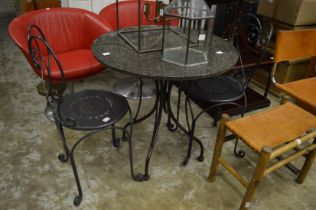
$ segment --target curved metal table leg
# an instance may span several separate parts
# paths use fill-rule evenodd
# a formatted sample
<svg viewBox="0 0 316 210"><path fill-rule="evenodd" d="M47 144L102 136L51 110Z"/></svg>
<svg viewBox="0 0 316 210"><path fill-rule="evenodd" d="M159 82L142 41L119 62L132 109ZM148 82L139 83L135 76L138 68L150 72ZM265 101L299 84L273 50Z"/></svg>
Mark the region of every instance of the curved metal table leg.
<svg viewBox="0 0 316 210"><path fill-rule="evenodd" d="M180 87L178 89L177 109L177 114L176 121L172 122L172 119L169 112L171 112L171 110L169 110L168 115L168 120L166 125L169 130L173 132L177 130L178 126L179 116L180 105L181 99L181 93L182 91ZM170 84L168 88L168 101L170 101L171 93L172 88L173 84Z"/></svg>
<svg viewBox="0 0 316 210"><path fill-rule="evenodd" d="M171 104L170 105L170 100L167 100L166 103L167 103L168 111L168 117L170 117L176 124L176 128L178 128L184 132L184 133L190 137L189 141L191 141L191 139L198 143L200 147L200 154L197 158L197 160L201 162L204 161L204 148L203 144L200 139L199 139L195 136L190 133L184 126L180 124L178 120L178 116L177 115L177 119L174 115L172 111ZM170 95L171 89L170 90L168 94Z"/></svg>
<svg viewBox="0 0 316 210"><path fill-rule="evenodd" d="M150 176L149 175L149 166L152 154L157 140L157 136L160 125L163 110L166 101L165 86L168 83L165 81L155 81L156 85L156 103L154 107L155 115L154 127L153 131L152 138L148 151L146 160L145 165L145 169L144 174L139 174L136 176L142 180L140 181L145 181L149 180Z"/></svg>
<svg viewBox="0 0 316 210"><path fill-rule="evenodd" d="M154 112L158 103L158 101L157 97L156 97L154 105L152 109L148 113L143 116L139 118L138 117L142 102L143 96L142 98L143 90L143 80L139 78L139 86L138 84L139 92L139 96L138 101L139 99L138 105L135 116L134 116L133 120L133 124L139 123L140 122L146 119L151 116ZM128 129L126 128L131 125L131 122L130 122L126 124L125 123L124 129ZM126 137L123 131L123 135L122 140L125 141L126 139Z"/></svg>
<svg viewBox="0 0 316 210"><path fill-rule="evenodd" d="M166 111L168 115L170 112L171 119L175 121L176 123L176 119L171 110L170 100L169 95L170 93L169 88L166 92L168 85L168 81L165 81L161 80L159 81L155 81L156 85L156 98L155 103L152 109L148 114L141 118L137 119L134 118L133 122L136 123L144 120L150 116L151 114L155 113L155 115L154 126L150 145L147 153L147 157L145 163L145 165L144 174L139 174L137 175L135 180L138 181L147 181L150 179L149 172L149 167L152 154L154 150L155 145L157 141L157 136L159 129L161 121L163 111ZM202 143L198 138L194 136L188 131L180 124L178 122L177 126L185 133L190 136L191 141L195 141L200 145L201 151L199 157L197 158L200 162L204 160L204 148ZM124 130L128 126L128 125L129 124L125 125Z"/></svg>
<svg viewBox="0 0 316 210"><path fill-rule="evenodd" d="M58 155L58 159L62 162L67 162L69 158L70 152L67 144L66 141L62 125L61 124L61 123L54 119L56 127L58 132L64 148L64 153L61 153Z"/></svg>

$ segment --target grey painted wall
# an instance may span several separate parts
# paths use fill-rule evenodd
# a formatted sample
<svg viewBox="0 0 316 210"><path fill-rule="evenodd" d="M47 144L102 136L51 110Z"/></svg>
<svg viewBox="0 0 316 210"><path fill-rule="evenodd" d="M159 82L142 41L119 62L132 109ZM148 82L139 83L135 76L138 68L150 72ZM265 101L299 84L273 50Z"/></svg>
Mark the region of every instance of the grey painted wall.
<svg viewBox="0 0 316 210"><path fill-rule="evenodd" d="M0 12L15 12L15 9L13 5L13 0L0 0Z"/></svg>

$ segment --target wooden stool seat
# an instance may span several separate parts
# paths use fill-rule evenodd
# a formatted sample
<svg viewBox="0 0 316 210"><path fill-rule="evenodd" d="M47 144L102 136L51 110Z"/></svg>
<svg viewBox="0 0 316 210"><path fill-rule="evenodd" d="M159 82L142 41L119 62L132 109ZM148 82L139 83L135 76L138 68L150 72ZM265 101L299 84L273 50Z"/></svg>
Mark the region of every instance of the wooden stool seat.
<svg viewBox="0 0 316 210"><path fill-rule="evenodd" d="M264 146L268 146L272 149L287 142L291 141L296 138L302 135L307 130L311 128L316 125L316 117L308 112L305 111L301 108L290 103L287 103L282 106L275 107L271 109L259 113L235 120L229 121L226 123L226 127L230 130L242 140L247 144L258 152L260 152Z"/></svg>
<svg viewBox="0 0 316 210"><path fill-rule="evenodd" d="M309 78L295 81L283 84L277 83L276 86L281 90L287 94L293 97L306 104L315 109L316 109L316 93L313 91L316 91L316 77L311 77L313 78Z"/></svg>

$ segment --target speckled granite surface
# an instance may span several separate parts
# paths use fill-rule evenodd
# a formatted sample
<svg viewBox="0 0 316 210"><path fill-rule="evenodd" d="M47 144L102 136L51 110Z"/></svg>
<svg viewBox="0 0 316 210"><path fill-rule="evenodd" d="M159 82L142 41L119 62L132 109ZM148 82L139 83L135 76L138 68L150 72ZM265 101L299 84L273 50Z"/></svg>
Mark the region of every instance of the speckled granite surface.
<svg viewBox="0 0 316 210"><path fill-rule="evenodd" d="M124 73L151 78L157 79L180 80L187 80L208 77L211 75L218 75L227 71L236 63L238 56L237 52L233 45L216 36L213 36L212 41L212 48L210 54L210 63L191 67L185 67L166 62L161 61L162 52L160 51L140 54L135 52L125 41L113 32L103 35L94 41L92 50L97 59L102 63ZM105 56L104 53L108 53Z"/></svg>
<svg viewBox="0 0 316 210"><path fill-rule="evenodd" d="M150 173L151 177L150 181L139 183L132 180L129 173L128 154L127 143L123 143L119 149L113 147L110 140L111 133L102 133L93 137L79 147L76 156L84 194L83 201L79 208L72 205L73 197L77 192L70 164L58 162L57 155L62 149L54 124L48 121L43 114L45 99L36 93L35 86L40 82L20 52L8 37L6 26L13 15L0 13L0 114L0 209L9 210L68 209L137 210L234 210L238 208L245 190L234 178L220 167L216 182L211 184L206 181L213 151L216 128L212 128L212 120L204 115L198 124L196 134L203 140L206 150L205 161L201 163L193 159L198 155L198 147L194 144L192 159L185 168L181 165L187 146L186 136L177 131L173 133L169 132L165 126L166 116L164 115L154 153L151 162ZM309 176L303 185L299 185L294 182L295 176L283 167L265 178L259 188L253 210L314 210L316 205L316 166L314 165ZM142 170L152 128L153 117L135 127L134 136L135 159L136 173ZM243 175L249 177L257 160L256 156L242 144L241 146L247 153L246 157L242 159L235 158L232 153L233 143L227 143L224 148L223 153L227 160L240 170ZM75 89L84 89L88 87L111 89L113 82L126 75L116 74L109 70L102 73L75 83ZM66 135L71 143L84 133L66 130ZM154 100L150 99L144 102L143 112L149 111ZM136 110L136 101L130 100L132 108ZM274 105L278 102L272 97ZM172 97L174 104L177 97ZM297 160L298 165L302 162Z"/></svg>

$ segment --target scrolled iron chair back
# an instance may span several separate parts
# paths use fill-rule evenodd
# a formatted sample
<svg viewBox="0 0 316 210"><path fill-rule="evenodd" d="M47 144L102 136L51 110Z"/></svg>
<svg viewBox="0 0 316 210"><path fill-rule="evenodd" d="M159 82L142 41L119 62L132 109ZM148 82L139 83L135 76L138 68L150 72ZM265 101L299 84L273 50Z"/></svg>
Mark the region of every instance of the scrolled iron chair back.
<svg viewBox="0 0 316 210"><path fill-rule="evenodd" d="M37 27L39 26L32 24L34 25L31 25L29 26L27 32L28 30L27 39L29 40L31 36L35 36L36 35L40 37L47 42L47 40L44 34L40 28L41 27Z"/></svg>
<svg viewBox="0 0 316 210"><path fill-rule="evenodd" d="M255 43L255 47L256 49L260 49L260 56L256 63L255 67L248 73L250 74L244 84L244 88L246 88L248 85L253 75L257 69L258 69L267 53L267 49L271 39L273 30L273 27L271 23L268 23L262 27L261 31L258 35L258 37Z"/></svg>
<svg viewBox="0 0 316 210"><path fill-rule="evenodd" d="M260 20L255 15L251 14L245 14L241 16L240 16L227 27L223 35L223 37L232 42L236 45L238 44L240 38L240 33L245 33L247 42L251 46L253 46L256 42L258 38L258 36L262 29L262 26Z"/></svg>
<svg viewBox="0 0 316 210"><path fill-rule="evenodd" d="M246 89L253 75L256 70L260 65L266 54L266 50L269 43L272 35L273 27L271 23L269 23L263 26L260 21L255 15L251 14L244 14L234 21L227 29L224 34L224 38L233 43L237 49L239 53L239 57L242 79L240 79L243 86L244 90ZM242 47L246 47L248 51L259 54L259 57L254 67L249 71L245 72L244 68ZM247 42L246 45L248 46L242 46L243 42Z"/></svg>
<svg viewBox="0 0 316 210"><path fill-rule="evenodd" d="M39 34L36 35L28 34L28 47L30 56L35 67L41 75L42 82L46 81L48 85L48 89L45 89L46 97L47 101L47 105L54 108L57 112L57 117L60 117L58 103L59 103L66 88L65 78L62 66L54 52L51 47L47 42L44 35L41 30L33 25L29 29L29 33L33 29L38 30ZM58 79L57 91L55 85L53 89L53 83L56 82L52 76L52 67L53 63L55 63L59 72L61 79Z"/></svg>

